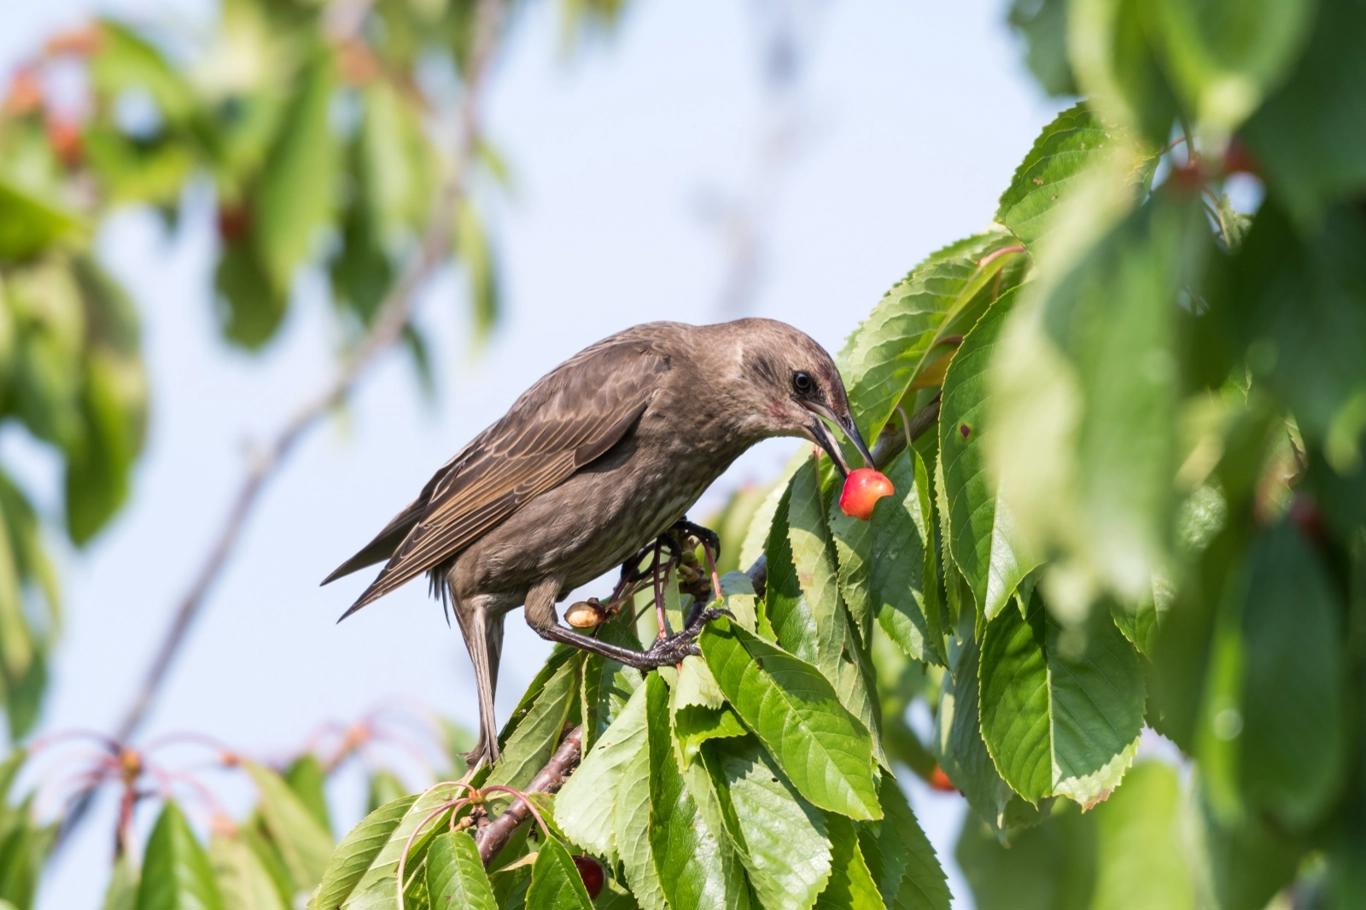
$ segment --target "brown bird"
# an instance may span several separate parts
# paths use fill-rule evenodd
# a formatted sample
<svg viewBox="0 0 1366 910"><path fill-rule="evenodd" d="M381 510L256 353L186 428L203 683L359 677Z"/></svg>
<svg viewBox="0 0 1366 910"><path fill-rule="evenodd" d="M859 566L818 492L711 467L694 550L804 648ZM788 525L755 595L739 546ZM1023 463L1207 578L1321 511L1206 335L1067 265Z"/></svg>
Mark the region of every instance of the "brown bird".
<svg viewBox="0 0 1366 910"><path fill-rule="evenodd" d="M756 442L775 436L804 436L819 444L846 475L849 469L827 422L840 427L869 464L872 459L852 420L842 380L829 354L809 336L782 322L761 318L701 326L659 321L629 328L590 346L551 371L517 399L507 414L466 445L376 537L326 578L322 584L385 559L385 567L342 618L419 575L428 573L434 592L449 598L473 662L479 702L480 739L470 761L495 761L498 749L493 703L505 614L524 604L526 620L541 637L587 650L643 670L675 663L696 650L693 641L711 612L698 615L685 629L642 652L604 642L559 623L555 606L568 592L617 567L683 520L684 513L737 457Z"/></svg>

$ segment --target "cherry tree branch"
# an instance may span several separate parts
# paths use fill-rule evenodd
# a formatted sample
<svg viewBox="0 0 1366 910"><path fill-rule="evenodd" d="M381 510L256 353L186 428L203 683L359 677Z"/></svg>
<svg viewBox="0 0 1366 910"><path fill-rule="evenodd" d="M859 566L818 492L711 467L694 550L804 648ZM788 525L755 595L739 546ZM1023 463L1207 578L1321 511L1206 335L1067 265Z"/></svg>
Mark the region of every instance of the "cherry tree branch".
<svg viewBox="0 0 1366 910"><path fill-rule="evenodd" d="M524 791L527 795L539 793L550 794L557 792L577 765L581 757L583 726L576 726L567 733L559 746L544 766ZM525 801L516 801L477 832L476 841L481 858L486 863L502 849L517 829L530 815L530 808Z"/></svg>

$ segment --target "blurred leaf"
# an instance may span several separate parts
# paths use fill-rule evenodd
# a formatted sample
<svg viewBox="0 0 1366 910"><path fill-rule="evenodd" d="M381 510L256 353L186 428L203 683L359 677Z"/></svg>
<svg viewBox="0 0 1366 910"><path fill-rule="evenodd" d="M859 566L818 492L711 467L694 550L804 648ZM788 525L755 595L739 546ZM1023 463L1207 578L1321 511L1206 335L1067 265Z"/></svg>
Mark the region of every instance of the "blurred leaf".
<svg viewBox="0 0 1366 910"><path fill-rule="evenodd" d="M1154 149L1167 144L1176 112L1176 98L1160 67L1154 43L1158 27L1156 5L1134 0L1076 0L1070 7L1067 34L1068 54L1088 102L1105 118L1140 136Z"/></svg>
<svg viewBox="0 0 1366 910"><path fill-rule="evenodd" d="M950 896L944 873L934 849L914 814L894 776L884 774L880 788L880 798L884 813L883 820L862 825L859 834L860 847L873 879L890 910L949 910Z"/></svg>
<svg viewBox="0 0 1366 910"><path fill-rule="evenodd" d="M1182 810L1183 799L1176 769L1148 760L1135 765L1124 782L1107 801L1093 812L1098 856L1093 906L1120 910L1146 910L1157 906L1168 910L1194 910L1199 906L1189 852L1182 842L1186 823Z"/></svg>
<svg viewBox="0 0 1366 910"><path fill-rule="evenodd" d="M391 250L424 222L431 204L435 178L431 151L412 106L387 80L377 80L365 86L361 93L363 111L358 141L358 169L367 212L376 222L384 250Z"/></svg>
<svg viewBox="0 0 1366 910"><path fill-rule="evenodd" d="M224 910L289 910L289 906L282 897L271 876L254 850L245 842L237 837L218 835L210 839L209 853L218 887L222 895Z"/></svg>
<svg viewBox="0 0 1366 910"><path fill-rule="evenodd" d="M283 775L285 782L324 830L331 831L332 827L325 789L327 773L317 756L310 753L301 756L290 763Z"/></svg>
<svg viewBox="0 0 1366 910"><path fill-rule="evenodd" d="M146 401L146 380L140 362L96 350L88 353L80 406L85 428L79 442L68 448L65 481L65 500L68 531L76 544L85 543L106 524L127 499L132 464L142 446Z"/></svg>
<svg viewBox="0 0 1366 910"><path fill-rule="evenodd" d="M55 245L74 243L84 238L85 228L77 218L5 181L0 179L0 261L16 261L29 259Z"/></svg>
<svg viewBox="0 0 1366 910"><path fill-rule="evenodd" d="M871 743L868 734L841 704L829 682L812 666L722 619L709 624L701 636L702 651L721 689L742 719L762 740L794 786L812 805L858 819L880 818Z"/></svg>
<svg viewBox="0 0 1366 910"><path fill-rule="evenodd" d="M1366 217L1344 206L1326 213L1321 229L1305 237L1296 233L1286 214L1270 200L1262 208L1233 265L1232 288L1219 302L1226 332L1246 345L1246 359L1254 381L1262 382L1291 410L1304 436L1323 445L1328 462L1341 472L1360 461L1359 439L1366 430L1366 358L1360 356L1366 345L1366 265L1359 252L1366 247Z"/></svg>
<svg viewBox="0 0 1366 910"><path fill-rule="evenodd" d="M456 239L457 253L466 275L474 319L474 335L477 344L485 340L498 319L500 307L500 290L498 280L496 259L490 238L485 230L479 213L468 200L463 200L457 213Z"/></svg>
<svg viewBox="0 0 1366 910"><path fill-rule="evenodd" d="M449 831L438 835L428 849L426 878L430 910L498 910L491 885L473 838L464 832ZM533 869L533 890L536 886L536 873ZM560 905L547 903L547 907Z"/></svg>
<svg viewBox="0 0 1366 910"><path fill-rule="evenodd" d="M1180 0L1160 0L1154 7L1170 73L1179 92L1202 125L1223 136L1236 129L1259 104L1266 91L1281 82L1303 47L1314 17L1315 0L1253 0L1246 2L1219 0L1191 3Z"/></svg>
<svg viewBox="0 0 1366 910"><path fill-rule="evenodd" d="M939 423L939 443L942 456L948 507L949 549L972 590L979 609L989 621L1006 604L1024 577L1040 562L1018 538L1008 504L997 491L996 478L989 472L983 441L991 432L986 411L988 369L1002 325L1015 297L1010 291L987 312L965 338L945 376Z"/></svg>
<svg viewBox="0 0 1366 910"><path fill-rule="evenodd" d="M1068 7L1067 0L1012 0L1009 8L1008 23L1024 41L1026 63L1045 92L1051 95L1074 95L1079 93L1075 78L1069 65L1066 50Z"/></svg>
<svg viewBox="0 0 1366 910"><path fill-rule="evenodd" d="M210 859L198 842L177 806L172 802L166 802L147 841L136 904L137 910L225 910L225 905L214 878Z"/></svg>
<svg viewBox="0 0 1366 910"><path fill-rule="evenodd" d="M1039 261L1050 273L1029 286L1007 320L991 365L988 454L1020 536L1037 552L1059 543L1070 558L1079 600L1103 585L1131 603L1150 597L1153 579L1170 561L1174 538L1177 403L1179 386L1175 325L1187 281L1195 281L1210 238L1196 203L1164 196L1135 211L1098 239L1075 235L1083 251L1078 257L1059 256Z"/></svg>
<svg viewBox="0 0 1366 910"><path fill-rule="evenodd" d="M98 50L91 61L91 78L96 90L109 97L115 97L132 90L142 90L148 93L162 116L172 122L182 122L190 118L199 103L193 90L183 77L178 67L172 65L161 51L130 28L110 19L105 19L98 24L100 33Z"/></svg>
<svg viewBox="0 0 1366 910"><path fill-rule="evenodd" d="M138 868L126 853L115 860L108 884L105 889L101 910L136 910L139 885Z"/></svg>
<svg viewBox="0 0 1366 910"><path fill-rule="evenodd" d="M526 900L529 907L547 910L592 910L594 904L589 898L577 867L569 853L561 843L553 838L546 838L541 841L531 873L531 881Z"/></svg>
<svg viewBox="0 0 1366 910"><path fill-rule="evenodd" d="M693 765L694 773L686 778L677 766L668 723L668 688L659 674L650 674L644 682L646 725L649 744L649 791L651 808L648 835L658 879L669 906L742 910L750 906L743 872L721 824L719 810L707 804L715 802L704 772Z"/></svg>
<svg viewBox="0 0 1366 910"><path fill-rule="evenodd" d="M1266 813L1290 830L1308 831L1318 823L1341 790L1346 763L1343 687L1345 673L1339 598L1316 556L1293 526L1284 521L1256 539L1247 556L1246 573L1234 587L1215 634L1197 750L1212 808L1223 821Z"/></svg>
<svg viewBox="0 0 1366 910"><path fill-rule="evenodd" d="M1321 212L1333 201L1361 194L1366 188L1366 158L1356 151L1366 145L1366 95L1356 89L1366 81L1366 57L1359 53L1357 37L1366 30L1366 10L1360 3L1326 0L1318 4L1312 35L1288 80L1247 123L1244 135L1258 163L1265 168L1267 180L1300 222L1313 226ZM1302 14L1308 0L1294 0L1273 19Z"/></svg>
<svg viewBox="0 0 1366 910"><path fill-rule="evenodd" d="M376 863L385 847L395 841L395 834L402 822L409 817L416 796L403 796L381 806L370 813L342 839L330 857L319 887L310 904L311 910L336 910L344 905L362 880Z"/></svg>
<svg viewBox="0 0 1366 910"><path fill-rule="evenodd" d="M329 865L329 859L333 851L333 840L331 835L314 816L308 805L297 796L279 774L254 762L244 762L243 766L257 789L259 796L258 809L272 843L278 849L296 888L300 890L311 890L322 878Z"/></svg>
<svg viewBox="0 0 1366 910"><path fill-rule="evenodd" d="M215 270L214 285L217 293L215 304L220 325L225 336L234 343L250 349L258 348L271 338L283 320L288 300L287 293L273 287L269 278L252 247L244 243L231 243L226 246Z"/></svg>
<svg viewBox="0 0 1366 910"><path fill-rule="evenodd" d="M829 880L831 848L823 815L804 803L752 737L715 742L706 749L706 764L724 808L723 817L760 905L767 910L807 910Z"/></svg>
<svg viewBox="0 0 1366 910"><path fill-rule="evenodd" d="M320 47L298 78L296 91L282 120L262 170L253 205L254 228L250 235L252 248L275 297L288 298L296 268L305 262L314 248L318 231L333 215L337 162L336 143L328 122L334 82L331 54Z"/></svg>
<svg viewBox="0 0 1366 910"><path fill-rule="evenodd" d="M828 822L832 847L831 868L828 885L816 900L816 910L882 910L887 906L878 890L863 854L854 824L848 818L830 815Z"/></svg>
<svg viewBox="0 0 1366 910"><path fill-rule="evenodd" d="M366 815L387 804L408 795L409 787L393 773L384 769L379 769L371 772L368 783L368 788L366 804Z"/></svg>
<svg viewBox="0 0 1366 910"><path fill-rule="evenodd" d="M1032 802L1057 793L1087 807L1116 787L1132 761L1144 720L1145 696L1142 668L1137 655L1103 611L1095 611L1087 624L1065 629L1049 616L1038 596L1030 598L1026 615L1015 609L1003 609L987 626L983 637L979 672L981 689L980 716L982 736L1000 773L1018 794Z"/></svg>
<svg viewBox="0 0 1366 910"><path fill-rule="evenodd" d="M977 910L1089 910L1097 872L1097 862L1093 815L1084 816L1071 806L1055 813L1039 826L1019 832L1005 845L985 826L969 818L960 835L956 849L956 858L970 887Z"/></svg>
<svg viewBox="0 0 1366 910"><path fill-rule="evenodd" d="M863 323L851 334L837 360L848 385L851 410L866 439L875 441L899 404L916 383L923 371L945 351L938 349L945 340L967 331L985 306L999 292L993 281L1014 257L1000 252L1015 241L1003 233L987 233L961 240L929 255L883 297Z"/></svg>
<svg viewBox="0 0 1366 910"><path fill-rule="evenodd" d="M1206 801L1201 800L1200 822L1201 844L1213 895L1222 910L1262 910L1272 904L1277 894L1294 880L1306 846L1296 842L1284 831L1276 831L1258 819L1246 818L1234 825L1225 825L1215 818ZM1355 903L1351 901L1330 906L1350 907Z"/></svg>

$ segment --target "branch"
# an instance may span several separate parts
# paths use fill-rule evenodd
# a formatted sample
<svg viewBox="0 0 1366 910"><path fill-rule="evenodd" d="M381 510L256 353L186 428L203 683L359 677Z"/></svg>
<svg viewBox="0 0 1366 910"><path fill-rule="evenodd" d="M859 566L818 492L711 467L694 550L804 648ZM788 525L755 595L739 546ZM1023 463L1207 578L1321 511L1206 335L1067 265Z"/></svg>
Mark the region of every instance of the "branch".
<svg viewBox="0 0 1366 910"><path fill-rule="evenodd" d="M525 790L526 795L538 793L552 794L558 791L580 760L583 731L582 726L576 726L568 732L558 748ZM514 802L502 813L477 832L476 841L481 858L485 864L502 849L516 830L530 816L530 810L525 802L519 800Z"/></svg>
<svg viewBox="0 0 1366 910"><path fill-rule="evenodd" d="M432 213L416 252L383 299L372 326L330 382L286 421L262 451L254 456L239 484L231 506L189 586L176 605L171 620L135 694L113 734L115 741L128 742L144 723L181 648L233 553L268 481L278 474L297 443L354 390L385 353L396 346L412 317L418 292L448 257L452 246L456 206L465 193L466 172L478 140L479 102L500 19L501 0L480 0L475 16L475 36L459 114L459 130L454 159L435 201ZM89 807L89 798L80 801L67 816L64 832L76 826Z"/></svg>

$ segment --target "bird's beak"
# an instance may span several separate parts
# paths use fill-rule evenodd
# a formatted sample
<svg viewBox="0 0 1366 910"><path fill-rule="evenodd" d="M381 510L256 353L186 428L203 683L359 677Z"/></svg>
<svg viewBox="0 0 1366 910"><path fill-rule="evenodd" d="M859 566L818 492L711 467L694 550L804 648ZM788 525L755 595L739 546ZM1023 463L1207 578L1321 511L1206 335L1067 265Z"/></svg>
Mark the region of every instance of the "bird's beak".
<svg viewBox="0 0 1366 910"><path fill-rule="evenodd" d="M823 405L807 405L816 415L807 429L814 441L831 457L843 476L847 477L850 469L839 444L823 417L839 426L846 436L859 452L869 467L874 467L873 458L855 424L850 414L836 416L834 412Z"/></svg>

